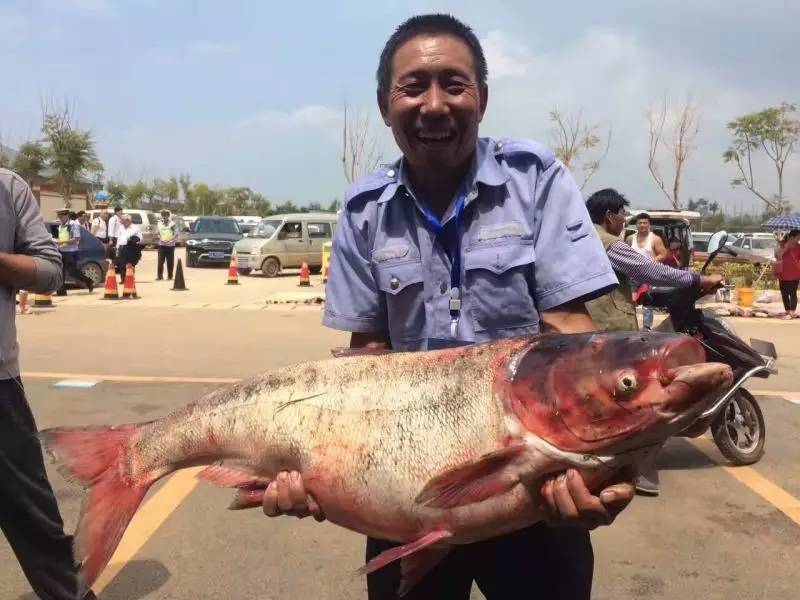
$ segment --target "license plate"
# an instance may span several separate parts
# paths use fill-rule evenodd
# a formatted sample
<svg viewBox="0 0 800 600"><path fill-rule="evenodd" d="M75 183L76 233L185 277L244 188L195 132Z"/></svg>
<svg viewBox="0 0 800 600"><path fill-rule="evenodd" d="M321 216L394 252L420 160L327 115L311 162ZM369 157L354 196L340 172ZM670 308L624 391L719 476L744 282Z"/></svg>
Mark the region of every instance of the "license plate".
<svg viewBox="0 0 800 600"><path fill-rule="evenodd" d="M209 258L216 259L220 259L225 257L225 256L224 252L208 252Z"/></svg>

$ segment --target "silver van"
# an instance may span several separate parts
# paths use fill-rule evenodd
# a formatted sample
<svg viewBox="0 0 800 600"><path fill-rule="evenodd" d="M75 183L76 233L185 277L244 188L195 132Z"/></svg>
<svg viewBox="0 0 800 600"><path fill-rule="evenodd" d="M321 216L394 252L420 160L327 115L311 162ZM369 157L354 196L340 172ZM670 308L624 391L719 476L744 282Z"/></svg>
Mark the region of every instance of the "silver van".
<svg viewBox="0 0 800 600"><path fill-rule="evenodd" d="M312 272L319 272L322 266L323 243L331 242L338 218L336 213L317 212L277 215L264 218L248 236L236 242L234 247L237 257L239 274L246 275L258 269L267 277L274 277L284 268L300 268L305 261Z"/></svg>

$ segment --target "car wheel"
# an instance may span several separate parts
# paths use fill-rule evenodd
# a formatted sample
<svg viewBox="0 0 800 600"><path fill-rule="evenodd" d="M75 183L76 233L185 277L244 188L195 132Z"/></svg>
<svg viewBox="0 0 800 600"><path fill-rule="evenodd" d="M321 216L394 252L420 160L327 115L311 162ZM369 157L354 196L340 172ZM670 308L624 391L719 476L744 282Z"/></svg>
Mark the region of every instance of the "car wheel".
<svg viewBox="0 0 800 600"><path fill-rule="evenodd" d="M101 287L104 283L104 276L102 267L98 264L94 262L84 263L81 269L82 273L87 277L91 279L95 287Z"/></svg>
<svg viewBox="0 0 800 600"><path fill-rule="evenodd" d="M265 277L276 277L280 270L280 264L277 258L271 257L266 259L262 265L262 272Z"/></svg>
<svg viewBox="0 0 800 600"><path fill-rule="evenodd" d="M238 268L237 270L240 275L246 276L251 274L252 270L252 268Z"/></svg>

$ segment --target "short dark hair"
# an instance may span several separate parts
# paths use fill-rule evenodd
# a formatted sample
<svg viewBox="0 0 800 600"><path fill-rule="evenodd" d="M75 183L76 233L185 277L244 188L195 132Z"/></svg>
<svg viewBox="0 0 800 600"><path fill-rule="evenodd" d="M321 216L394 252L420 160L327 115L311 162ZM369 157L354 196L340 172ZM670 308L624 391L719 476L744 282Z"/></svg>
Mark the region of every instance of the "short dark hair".
<svg viewBox="0 0 800 600"><path fill-rule="evenodd" d="M613 188L605 188L594 193L586 200L586 206L593 224L603 224L607 212L617 213L624 207L628 206L629 202L623 195Z"/></svg>
<svg viewBox="0 0 800 600"><path fill-rule="evenodd" d="M479 40L471 28L451 15L447 14L426 14L412 17L401 24L390 37L382 50L376 75L379 93L387 93L390 85L392 70L392 60L399 47L409 40L419 35L426 34L450 34L462 40L468 47L475 63L476 77L482 90L487 88L488 68L485 56Z"/></svg>
<svg viewBox="0 0 800 600"><path fill-rule="evenodd" d="M114 212L116 213L123 210L124 209L120 206L115 206L114 208Z"/></svg>
<svg viewBox="0 0 800 600"><path fill-rule="evenodd" d="M643 219L648 221L649 223L651 220L650 216L647 212L644 212L637 214L635 220L638 221Z"/></svg>

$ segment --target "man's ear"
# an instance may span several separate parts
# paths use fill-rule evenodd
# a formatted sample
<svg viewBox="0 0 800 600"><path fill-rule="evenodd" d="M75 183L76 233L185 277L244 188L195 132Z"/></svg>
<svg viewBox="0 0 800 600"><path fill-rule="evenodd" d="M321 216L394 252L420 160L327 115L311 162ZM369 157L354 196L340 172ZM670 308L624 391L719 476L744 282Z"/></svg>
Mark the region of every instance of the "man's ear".
<svg viewBox="0 0 800 600"><path fill-rule="evenodd" d="M376 90L376 97L379 109L384 122L386 126L390 127L391 125L388 115L388 95L380 90Z"/></svg>
<svg viewBox="0 0 800 600"><path fill-rule="evenodd" d="M480 92L480 121L482 121L488 104L489 90L488 85L483 86L479 86Z"/></svg>

